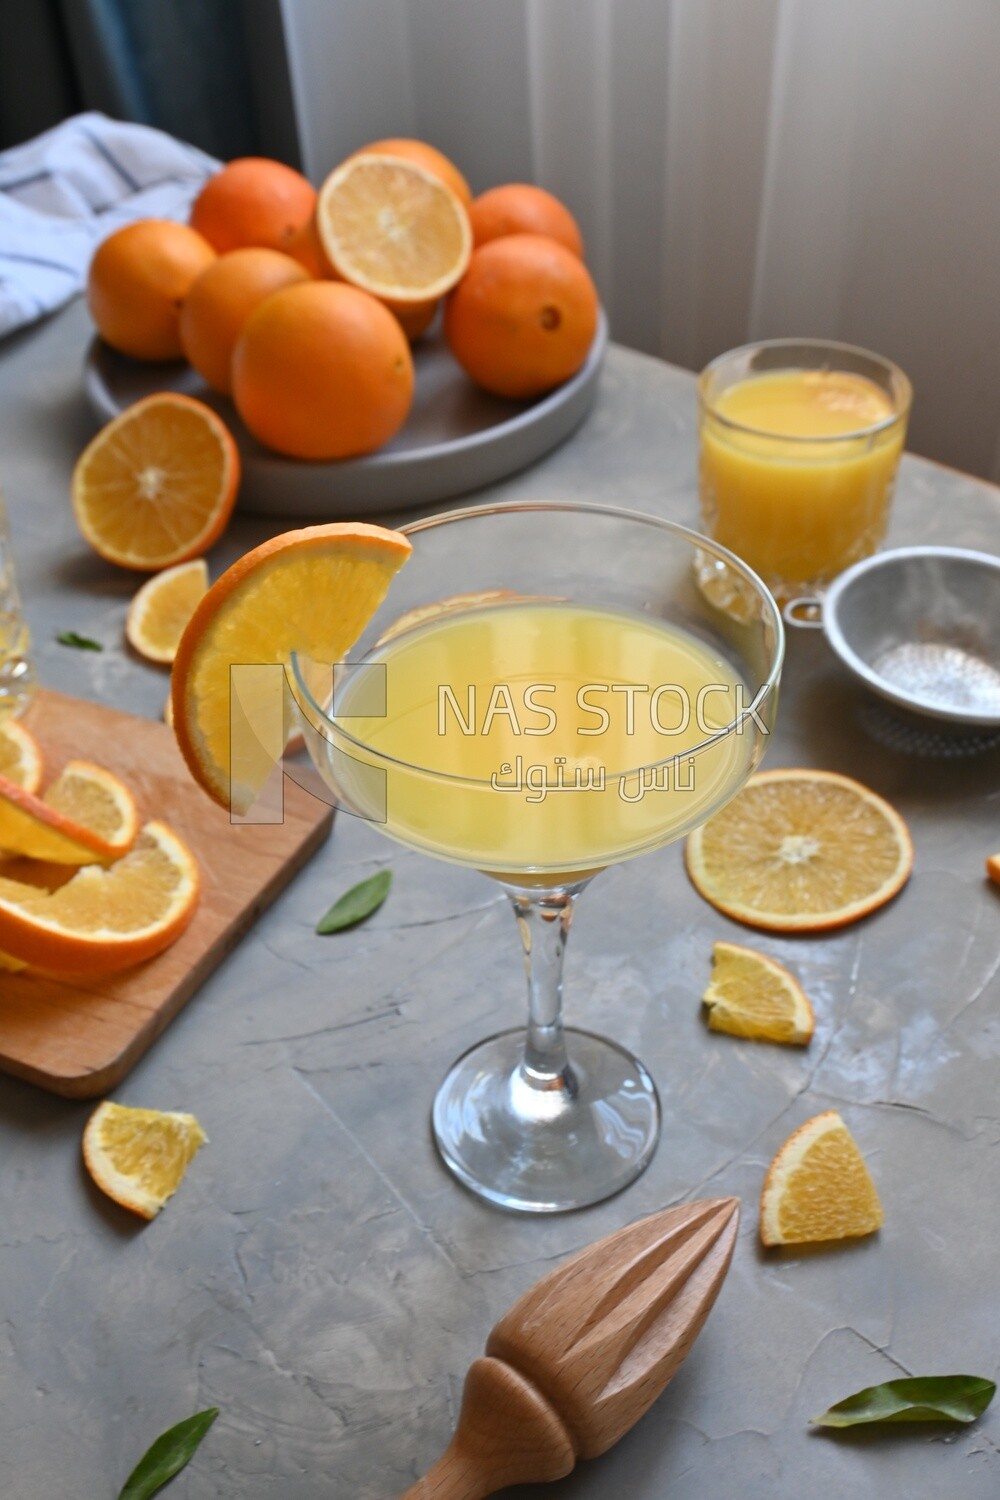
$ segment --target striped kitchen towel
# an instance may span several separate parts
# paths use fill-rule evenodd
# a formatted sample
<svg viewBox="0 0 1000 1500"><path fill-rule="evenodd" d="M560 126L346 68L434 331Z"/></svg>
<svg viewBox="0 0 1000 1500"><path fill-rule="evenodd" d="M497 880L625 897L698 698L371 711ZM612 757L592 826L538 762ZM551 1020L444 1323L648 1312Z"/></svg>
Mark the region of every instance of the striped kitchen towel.
<svg viewBox="0 0 1000 1500"><path fill-rule="evenodd" d="M184 220L201 185L221 165L214 158L152 127L115 121L95 111L70 118L35 139L0 153L0 337L51 312L83 289L91 256L98 243L116 229L133 220L150 217Z"/></svg>

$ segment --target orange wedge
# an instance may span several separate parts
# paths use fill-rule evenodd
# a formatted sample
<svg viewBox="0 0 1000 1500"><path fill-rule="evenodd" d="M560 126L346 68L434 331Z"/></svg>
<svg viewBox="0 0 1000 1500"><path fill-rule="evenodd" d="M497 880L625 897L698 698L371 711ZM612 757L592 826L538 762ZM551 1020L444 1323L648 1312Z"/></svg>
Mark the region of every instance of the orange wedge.
<svg viewBox="0 0 1000 1500"><path fill-rule="evenodd" d="M794 1045L807 1045L814 1032L814 1015L811 1003L792 974L778 962L750 948L722 941L713 944L713 974L701 1000L708 1009L709 1029L740 1037Z"/></svg>
<svg viewBox="0 0 1000 1500"><path fill-rule="evenodd" d="M43 769L43 760L41 750L35 738L17 720L6 718L0 721L0 777L19 786L29 792L37 792L41 784Z"/></svg>
<svg viewBox="0 0 1000 1500"><path fill-rule="evenodd" d="M280 737L275 747L264 733L244 736L247 744L231 744L231 675L233 667L262 667L264 671L241 691L241 706L250 725L276 721L251 699L258 692L262 700L273 691L273 666L287 666L294 651L323 663L336 663L352 647L383 600L393 576L409 557L412 545L402 534L364 523L333 523L280 534L244 556L217 580L199 605L181 640L172 674L174 729L182 752L194 778L215 801L240 813L249 810L280 755L286 731L278 714Z"/></svg>
<svg viewBox="0 0 1000 1500"><path fill-rule="evenodd" d="M155 575L142 585L130 603L125 624L126 638L135 651L147 659L162 664L172 664L183 632L195 609L209 589L208 567L203 558L198 558L175 566Z"/></svg>
<svg viewBox="0 0 1000 1500"><path fill-rule="evenodd" d="M92 1115L85 1128L82 1145L85 1166L99 1188L121 1206L151 1221L180 1185L189 1163L208 1138L196 1118L191 1114L124 1107L105 1100Z"/></svg>
<svg viewBox="0 0 1000 1500"><path fill-rule="evenodd" d="M986 872L990 879L1000 886L1000 852L998 854L988 857L986 861Z"/></svg>
<svg viewBox="0 0 1000 1500"><path fill-rule="evenodd" d="M437 175L402 157L360 153L349 158L332 172L320 189L315 220L327 257L340 276L378 297L403 305L428 302L443 295L458 282L468 267L473 238L467 212L456 195Z"/></svg>
<svg viewBox="0 0 1000 1500"><path fill-rule="evenodd" d="M855 780L836 773L812 770L776 770L753 775L738 795L688 839L685 852L687 871L695 887L714 907L738 921L767 930L811 932L840 927L869 914L896 895L910 875L914 850L904 821L886 801Z"/></svg>
<svg viewBox="0 0 1000 1500"><path fill-rule="evenodd" d="M98 432L76 463L72 480L72 501L75 518L86 540L107 560L140 571L156 571L200 555L222 534L235 504L240 472L239 456L233 438L220 418L203 403L177 393L157 393L135 403Z"/></svg>
<svg viewBox="0 0 1000 1500"><path fill-rule="evenodd" d="M867 1235L883 1225L883 1213L878 1194L859 1149L839 1114L831 1109L811 1119L789 1137L774 1158L766 1176L760 1205L760 1237L765 1246L816 1241L827 1241Z"/></svg>
<svg viewBox="0 0 1000 1500"><path fill-rule="evenodd" d="M0 876L0 949L13 958L55 973L107 974L143 961L158 953L178 938L192 918L198 900L199 878L196 862L181 840L163 823L151 822L144 826L131 850L107 869L93 864L76 871L66 883L53 891Z"/></svg>
<svg viewBox="0 0 1000 1500"><path fill-rule="evenodd" d="M115 861L133 845L138 829L138 815L133 796L120 780L102 767L85 761L71 761L41 799L0 777L0 848L8 855L17 855L60 864L77 865Z"/></svg>

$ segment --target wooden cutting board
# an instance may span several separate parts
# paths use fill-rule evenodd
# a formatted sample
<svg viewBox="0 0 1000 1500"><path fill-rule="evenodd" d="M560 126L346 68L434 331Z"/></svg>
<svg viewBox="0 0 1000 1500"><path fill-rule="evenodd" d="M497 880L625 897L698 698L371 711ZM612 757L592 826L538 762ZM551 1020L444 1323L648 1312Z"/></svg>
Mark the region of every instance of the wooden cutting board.
<svg viewBox="0 0 1000 1500"><path fill-rule="evenodd" d="M176 943L155 958L131 970L101 978L54 978L0 972L0 1069L61 1095L84 1098L104 1094L121 1080L241 937L327 837L332 822L332 807L285 778L283 822L237 826L194 784L178 751L172 731L164 725L56 693L42 691L24 722L39 741L45 758L45 786L68 759L90 759L118 773L135 795L142 820L161 818L183 838L199 861L202 884L199 906L192 923Z"/></svg>

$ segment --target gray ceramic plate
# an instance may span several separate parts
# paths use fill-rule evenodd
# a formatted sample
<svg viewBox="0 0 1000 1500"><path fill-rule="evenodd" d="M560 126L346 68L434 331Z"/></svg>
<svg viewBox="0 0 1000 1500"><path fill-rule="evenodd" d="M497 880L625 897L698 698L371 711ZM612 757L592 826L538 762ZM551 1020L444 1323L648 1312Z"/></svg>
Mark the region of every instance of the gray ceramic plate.
<svg viewBox="0 0 1000 1500"><path fill-rule="evenodd" d="M317 463L284 458L263 448L245 430L229 400L208 390L197 374L184 363L144 364L117 353L96 337L88 348L84 368L85 391L96 416L105 422L145 395L164 389L184 392L205 400L222 415L236 436L245 465L239 504L244 511L269 515L327 519L415 507L468 493L526 467L563 441L582 421L592 404L607 343L607 323L602 311L595 339L584 366L571 380L544 397L531 401L514 401L492 396L474 386L449 354L437 327L414 346L416 385L414 403L404 428L382 450L360 459Z"/></svg>

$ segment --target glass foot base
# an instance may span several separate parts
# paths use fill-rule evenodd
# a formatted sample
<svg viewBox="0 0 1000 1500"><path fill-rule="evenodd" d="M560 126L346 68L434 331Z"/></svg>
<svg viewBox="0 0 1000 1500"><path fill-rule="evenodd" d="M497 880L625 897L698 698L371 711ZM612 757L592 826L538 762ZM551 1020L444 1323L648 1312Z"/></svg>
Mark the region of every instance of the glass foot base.
<svg viewBox="0 0 1000 1500"><path fill-rule="evenodd" d="M660 1128L660 1105L655 1085L641 1063L617 1044L588 1032L567 1029L566 1040L570 1063L570 1086L534 1087L523 1066L524 1030L511 1030L482 1042L463 1055L448 1073L436 1097L431 1115L435 1142L447 1167L469 1190L507 1210L542 1213L562 1212L596 1203L622 1190L644 1170L655 1150Z"/></svg>

